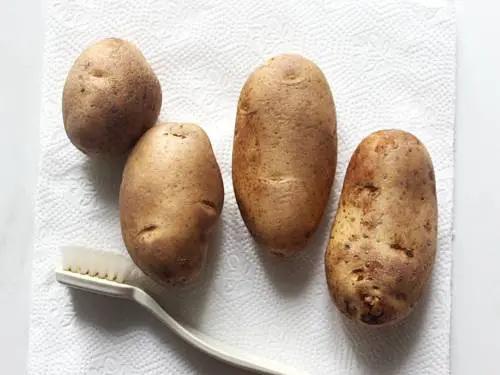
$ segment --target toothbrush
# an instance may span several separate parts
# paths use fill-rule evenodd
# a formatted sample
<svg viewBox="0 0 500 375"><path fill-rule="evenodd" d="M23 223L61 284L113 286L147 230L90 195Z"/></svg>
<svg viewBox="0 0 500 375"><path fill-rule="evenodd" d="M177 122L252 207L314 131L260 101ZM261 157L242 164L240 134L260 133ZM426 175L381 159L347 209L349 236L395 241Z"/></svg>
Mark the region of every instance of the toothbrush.
<svg viewBox="0 0 500 375"><path fill-rule="evenodd" d="M236 350L230 346L208 336L191 327L181 324L166 312L161 306L146 290L159 291L161 287L148 278L129 258L115 253L105 252L78 246L70 246L62 248L62 267L56 270L56 280L69 287L107 296L131 300L139 304L149 311L182 339L196 348L214 358L231 365L250 371L271 375L308 375L303 372L271 360L265 359Z"/></svg>

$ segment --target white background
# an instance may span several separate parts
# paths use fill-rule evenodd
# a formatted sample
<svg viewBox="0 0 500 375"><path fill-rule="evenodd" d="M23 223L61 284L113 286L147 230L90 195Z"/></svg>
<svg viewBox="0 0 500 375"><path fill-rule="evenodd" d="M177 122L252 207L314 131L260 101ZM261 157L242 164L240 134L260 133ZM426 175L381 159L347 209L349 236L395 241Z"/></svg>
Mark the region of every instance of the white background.
<svg viewBox="0 0 500 375"><path fill-rule="evenodd" d="M497 119L500 115L500 45L497 37L500 33L499 6L495 0L463 0L458 3L458 76L455 234L453 283L452 372L458 375L478 374L482 375L497 374L500 349L500 292L496 289L500 282L500 251L496 242L500 237L496 210L500 208L500 185L495 158L497 149L496 138L500 133ZM28 334L30 286L30 254L32 247L34 196L37 170L41 57L43 45L43 10L39 1L19 0L3 0L0 5L0 254L0 356L1 372L8 374L25 374Z"/></svg>

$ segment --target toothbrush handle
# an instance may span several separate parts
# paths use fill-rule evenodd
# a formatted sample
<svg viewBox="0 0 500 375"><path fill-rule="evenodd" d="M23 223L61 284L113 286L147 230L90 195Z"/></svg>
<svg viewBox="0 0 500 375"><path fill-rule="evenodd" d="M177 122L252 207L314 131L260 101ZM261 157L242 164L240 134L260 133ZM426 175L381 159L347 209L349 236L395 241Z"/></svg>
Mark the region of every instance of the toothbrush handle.
<svg viewBox="0 0 500 375"><path fill-rule="evenodd" d="M231 365L247 370L269 375L307 375L306 373L298 371L285 365L276 362L238 351L225 344L206 336L199 332L188 328L182 325L171 316L149 295L140 289L134 287L133 299L149 311L181 338L198 349L214 358Z"/></svg>

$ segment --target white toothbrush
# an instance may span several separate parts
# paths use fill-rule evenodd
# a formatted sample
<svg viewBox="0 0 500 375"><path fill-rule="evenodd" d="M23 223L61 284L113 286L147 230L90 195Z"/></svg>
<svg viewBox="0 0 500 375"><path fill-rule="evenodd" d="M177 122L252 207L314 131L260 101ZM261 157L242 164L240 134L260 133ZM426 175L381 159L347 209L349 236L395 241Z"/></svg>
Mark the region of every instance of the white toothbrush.
<svg viewBox="0 0 500 375"><path fill-rule="evenodd" d="M231 365L244 369L260 373L272 375L307 375L307 374L282 364L236 350L228 345L207 336L195 329L181 324L168 314L152 296L145 291L141 285L146 285L153 290L160 287L142 273L129 258L122 255L90 249L84 247L70 246L62 248L62 258L63 268L56 270L56 280L61 283L73 288L108 296L132 300L143 306L181 338L198 349L214 358Z"/></svg>

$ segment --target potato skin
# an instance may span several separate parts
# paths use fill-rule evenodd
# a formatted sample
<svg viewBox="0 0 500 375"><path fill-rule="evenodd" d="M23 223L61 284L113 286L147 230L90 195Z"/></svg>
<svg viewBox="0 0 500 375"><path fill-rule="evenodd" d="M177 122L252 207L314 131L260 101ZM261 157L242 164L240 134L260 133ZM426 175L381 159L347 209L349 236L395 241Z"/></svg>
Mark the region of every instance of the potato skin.
<svg viewBox="0 0 500 375"><path fill-rule="evenodd" d="M197 277L201 270L206 256L211 231L220 216L223 207L224 191L221 174L207 134L195 124L164 123L153 127L141 138L130 154L125 167L119 195L120 218L123 240L130 255L139 268L160 284L183 284L191 281Z"/></svg>
<svg viewBox="0 0 500 375"><path fill-rule="evenodd" d="M400 130L385 130L373 133L362 141L351 158L346 174L339 205L325 256L326 279L331 296L339 310L355 321L372 326L382 326L392 324L406 317L421 297L428 284L435 259L437 238L437 223L438 217L434 171L431 159L425 147L415 136Z"/></svg>
<svg viewBox="0 0 500 375"><path fill-rule="evenodd" d="M63 91L62 104L64 126L68 137L74 146L89 156L102 155L113 156L123 154L133 147L142 134L155 124L161 109L162 93L158 79L143 55L132 43L121 39L109 38L92 44L78 57L67 76Z"/></svg>
<svg viewBox="0 0 500 375"><path fill-rule="evenodd" d="M238 105L233 148L233 166L232 173L234 190L239 209L247 227L257 242L277 256L290 256L304 248L308 240L315 232L321 220L327 204L336 168L337 152L336 118L335 105L327 80L321 71L314 63L299 55L286 54L277 56L255 70L249 77L241 91Z"/></svg>

